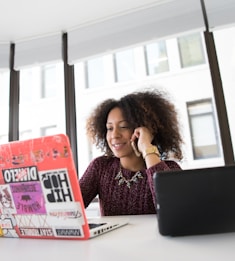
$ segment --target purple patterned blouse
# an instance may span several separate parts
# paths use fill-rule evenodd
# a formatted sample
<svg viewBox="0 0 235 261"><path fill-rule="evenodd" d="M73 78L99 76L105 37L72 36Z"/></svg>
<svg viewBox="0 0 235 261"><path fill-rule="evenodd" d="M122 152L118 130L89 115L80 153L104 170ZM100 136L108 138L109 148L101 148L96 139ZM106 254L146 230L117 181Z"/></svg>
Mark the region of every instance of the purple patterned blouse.
<svg viewBox="0 0 235 261"><path fill-rule="evenodd" d="M132 181L130 182L130 186L128 187L126 182L120 182L121 177L115 178L120 170L120 158L101 156L92 161L79 181L84 202L86 208L98 194L99 199L101 215L107 216L120 215L152 214L156 213L155 202L155 195L153 181L153 174L156 172L164 171L172 169L180 169L180 166L174 161L163 161L147 169L141 170L141 177L136 177L136 182ZM128 182L135 174L135 173L122 168L122 174Z"/></svg>

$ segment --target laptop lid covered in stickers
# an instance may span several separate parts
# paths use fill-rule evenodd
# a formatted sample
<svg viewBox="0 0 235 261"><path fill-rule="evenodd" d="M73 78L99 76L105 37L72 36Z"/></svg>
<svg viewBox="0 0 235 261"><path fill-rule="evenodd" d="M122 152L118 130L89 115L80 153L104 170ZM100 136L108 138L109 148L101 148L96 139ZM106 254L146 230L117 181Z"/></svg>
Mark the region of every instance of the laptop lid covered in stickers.
<svg viewBox="0 0 235 261"><path fill-rule="evenodd" d="M86 217L81 193L68 137L62 133L58 135L49 136L29 140L10 142L6 144L0 145L0 237L36 238L57 239L87 239L90 235L89 228Z"/></svg>

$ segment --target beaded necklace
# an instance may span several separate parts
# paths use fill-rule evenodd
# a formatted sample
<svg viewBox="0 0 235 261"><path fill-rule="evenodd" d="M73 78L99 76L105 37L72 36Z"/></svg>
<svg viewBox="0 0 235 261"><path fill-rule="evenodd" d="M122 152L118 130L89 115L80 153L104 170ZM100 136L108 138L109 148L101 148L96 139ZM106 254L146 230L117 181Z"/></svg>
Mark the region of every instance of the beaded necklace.
<svg viewBox="0 0 235 261"><path fill-rule="evenodd" d="M135 184L133 183L138 183L138 179L143 179L142 173L139 171L137 171L131 179L126 179L123 175L121 168L121 167L120 165L120 169L118 173L115 177L115 180L118 180L118 184L119 186L123 184L127 184L126 185L130 190L131 185Z"/></svg>

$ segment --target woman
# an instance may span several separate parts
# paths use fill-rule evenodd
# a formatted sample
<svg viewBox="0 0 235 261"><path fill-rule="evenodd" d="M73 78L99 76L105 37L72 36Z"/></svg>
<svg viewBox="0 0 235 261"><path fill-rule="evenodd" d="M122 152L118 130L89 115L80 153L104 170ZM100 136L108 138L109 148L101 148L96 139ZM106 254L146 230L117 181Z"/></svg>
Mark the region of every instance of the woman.
<svg viewBox="0 0 235 261"><path fill-rule="evenodd" d="M104 156L99 157L93 160L88 167L80 180L80 184L85 206L86 208L92 200L98 195L99 199L101 215L121 215L144 214L151 214L156 213L156 208L155 195L153 181L153 176L155 172L164 171L171 169L180 169L180 167L175 161L169 160L170 156L174 155L174 158L182 159L181 145L182 141L178 126L177 114L174 105L165 98L163 94L155 90L155 91L136 92L125 96L119 100L109 99L100 104L94 111L87 121L87 132L93 143L104 152Z"/></svg>

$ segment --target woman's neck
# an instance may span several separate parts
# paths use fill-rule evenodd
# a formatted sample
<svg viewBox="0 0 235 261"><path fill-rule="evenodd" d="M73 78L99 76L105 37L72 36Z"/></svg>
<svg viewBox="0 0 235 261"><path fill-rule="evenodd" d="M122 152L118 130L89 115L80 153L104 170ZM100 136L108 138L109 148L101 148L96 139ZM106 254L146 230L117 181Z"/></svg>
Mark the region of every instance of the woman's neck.
<svg viewBox="0 0 235 261"><path fill-rule="evenodd" d="M132 157L134 158L122 157L124 158L120 158L120 162L122 167L131 171L135 172L143 169L146 168L145 163L142 157Z"/></svg>

